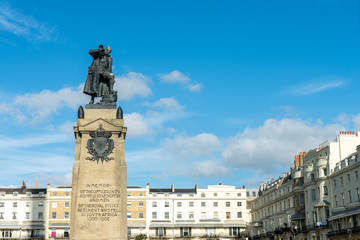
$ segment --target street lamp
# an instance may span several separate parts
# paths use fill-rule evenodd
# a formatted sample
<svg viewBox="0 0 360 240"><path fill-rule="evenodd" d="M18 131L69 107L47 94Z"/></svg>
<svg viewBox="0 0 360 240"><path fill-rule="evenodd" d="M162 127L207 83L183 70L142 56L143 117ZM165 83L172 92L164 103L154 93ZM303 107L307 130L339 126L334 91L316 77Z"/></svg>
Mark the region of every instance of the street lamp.
<svg viewBox="0 0 360 240"><path fill-rule="evenodd" d="M349 234L349 240L352 240L352 229L347 229L347 231Z"/></svg>

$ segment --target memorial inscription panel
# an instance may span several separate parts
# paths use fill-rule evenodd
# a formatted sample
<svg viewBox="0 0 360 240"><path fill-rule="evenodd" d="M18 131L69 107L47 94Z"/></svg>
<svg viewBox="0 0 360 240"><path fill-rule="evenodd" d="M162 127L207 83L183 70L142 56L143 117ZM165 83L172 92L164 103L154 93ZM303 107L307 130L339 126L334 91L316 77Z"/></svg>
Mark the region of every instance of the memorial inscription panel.
<svg viewBox="0 0 360 240"><path fill-rule="evenodd" d="M85 217L89 222L94 222L99 221L101 222L114 220L111 218L117 217L121 212L121 206L117 203L121 196L120 191L114 188L112 184L86 184L85 188L80 188L79 202L77 206L77 211L81 217Z"/></svg>

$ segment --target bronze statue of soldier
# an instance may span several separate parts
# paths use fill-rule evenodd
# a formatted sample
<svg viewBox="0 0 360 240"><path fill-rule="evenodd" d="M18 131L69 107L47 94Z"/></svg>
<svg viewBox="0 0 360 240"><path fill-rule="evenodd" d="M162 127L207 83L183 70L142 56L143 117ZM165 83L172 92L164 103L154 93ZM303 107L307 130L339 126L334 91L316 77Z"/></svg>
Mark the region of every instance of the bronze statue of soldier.
<svg viewBox="0 0 360 240"><path fill-rule="evenodd" d="M115 83L114 79L114 75L112 72L112 64L113 60L110 54L112 50L109 46L104 49L103 45L99 45L98 49L93 49L88 52L93 57L93 61L88 69L88 73L83 92L91 96L90 104L89 102L88 107L93 108L89 105L93 105L95 97L102 97L102 98L99 104L106 108L109 107L111 108L116 107L117 93L113 88Z"/></svg>

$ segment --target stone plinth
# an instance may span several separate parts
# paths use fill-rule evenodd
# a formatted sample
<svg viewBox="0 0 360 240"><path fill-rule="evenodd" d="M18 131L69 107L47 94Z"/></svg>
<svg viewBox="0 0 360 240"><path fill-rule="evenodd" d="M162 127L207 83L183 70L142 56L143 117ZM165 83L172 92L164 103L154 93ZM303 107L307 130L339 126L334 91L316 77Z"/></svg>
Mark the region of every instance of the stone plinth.
<svg viewBox="0 0 360 240"><path fill-rule="evenodd" d="M77 120L77 125L74 129L76 141L75 161L73 167L72 186L70 240L123 240L127 239L127 173L124 152L124 142L127 128L124 126L124 119L117 119L117 109L85 109L83 113Z"/></svg>

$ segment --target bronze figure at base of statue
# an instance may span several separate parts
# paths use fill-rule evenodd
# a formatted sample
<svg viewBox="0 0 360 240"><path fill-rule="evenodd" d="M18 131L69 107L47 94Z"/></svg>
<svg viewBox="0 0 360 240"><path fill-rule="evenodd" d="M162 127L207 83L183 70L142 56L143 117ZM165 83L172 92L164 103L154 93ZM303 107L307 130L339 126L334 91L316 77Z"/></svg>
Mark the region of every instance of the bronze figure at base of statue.
<svg viewBox="0 0 360 240"><path fill-rule="evenodd" d="M107 94L101 97L103 98L97 103L90 103L85 106L86 109L116 109L117 96L117 92L115 90L113 93Z"/></svg>

